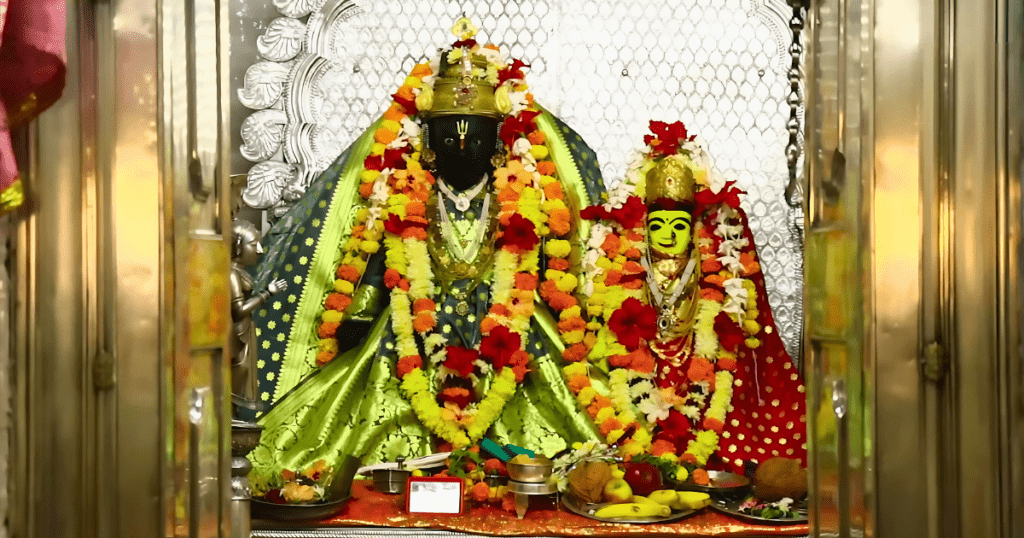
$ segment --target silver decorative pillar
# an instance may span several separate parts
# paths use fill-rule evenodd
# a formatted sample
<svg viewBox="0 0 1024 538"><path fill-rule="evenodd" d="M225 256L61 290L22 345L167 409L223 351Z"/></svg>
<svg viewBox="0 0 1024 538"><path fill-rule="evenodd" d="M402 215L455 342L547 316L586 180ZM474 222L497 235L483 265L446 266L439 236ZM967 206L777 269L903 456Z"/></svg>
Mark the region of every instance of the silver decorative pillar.
<svg viewBox="0 0 1024 538"><path fill-rule="evenodd" d="M251 532L251 491L249 486L248 475L252 467L247 456L258 444L263 427L253 423L236 420L232 420L232 428L231 493L231 502L230 509L232 525L232 538L250 538Z"/></svg>

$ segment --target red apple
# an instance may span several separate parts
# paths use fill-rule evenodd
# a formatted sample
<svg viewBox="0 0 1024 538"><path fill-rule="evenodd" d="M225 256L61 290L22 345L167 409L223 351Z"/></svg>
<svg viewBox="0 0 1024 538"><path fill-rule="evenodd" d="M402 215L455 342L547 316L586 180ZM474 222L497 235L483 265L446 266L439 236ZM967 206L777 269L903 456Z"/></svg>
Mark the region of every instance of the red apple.
<svg viewBox="0 0 1024 538"><path fill-rule="evenodd" d="M662 477L658 468L651 464L647 463L626 463L624 479L630 486L634 494L644 496L646 496L655 491L663 489Z"/></svg>

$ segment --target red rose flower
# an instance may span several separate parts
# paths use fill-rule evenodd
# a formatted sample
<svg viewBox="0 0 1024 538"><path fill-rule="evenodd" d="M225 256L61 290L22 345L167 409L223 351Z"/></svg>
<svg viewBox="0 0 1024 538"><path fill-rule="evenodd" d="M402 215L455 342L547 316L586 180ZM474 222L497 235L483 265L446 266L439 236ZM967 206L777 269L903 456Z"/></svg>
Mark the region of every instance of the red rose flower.
<svg viewBox="0 0 1024 538"><path fill-rule="evenodd" d="M501 139L507 146L511 147L516 139L528 132L531 132L536 129L534 119L541 114L537 111L524 110L514 117L507 118L502 125L499 135Z"/></svg>
<svg viewBox="0 0 1024 538"><path fill-rule="evenodd" d="M405 153L405 149L386 149L383 158L383 163L385 168L397 169L407 169L407 163L404 157Z"/></svg>
<svg viewBox="0 0 1024 538"><path fill-rule="evenodd" d="M498 75L498 83L496 87L500 87L505 81L513 79L523 79L525 76L521 68L527 68L531 66L518 59L513 59L512 63L507 68L499 70Z"/></svg>
<svg viewBox="0 0 1024 538"><path fill-rule="evenodd" d="M719 338L721 346L727 351L735 353L739 345L743 343L745 337L742 330L738 324L734 321L725 312L721 312L715 317L714 324L714 329Z"/></svg>
<svg viewBox="0 0 1024 538"><path fill-rule="evenodd" d="M629 196L621 208L614 209L609 212L609 217L617 222L626 229L631 229L636 227L643 223L647 209L645 204L638 196Z"/></svg>
<svg viewBox="0 0 1024 538"><path fill-rule="evenodd" d="M630 351L638 349L640 345L640 339L651 340L656 336L657 324L657 314L655 309L648 305L644 305L641 301L631 297L622 302L622 306L614 312L608 321L609 328L617 337L620 343Z"/></svg>
<svg viewBox="0 0 1024 538"><path fill-rule="evenodd" d="M410 219L400 219L396 214L391 213L385 222L384 227L387 232L400 236L406 229L413 228L419 228L426 229L427 225L425 223Z"/></svg>
<svg viewBox="0 0 1024 538"><path fill-rule="evenodd" d="M371 156L373 155L367 157L364 161L364 168L367 170L382 171L384 168L384 160L383 156Z"/></svg>
<svg viewBox="0 0 1024 538"><path fill-rule="evenodd" d="M509 363L514 353L520 350L521 346L521 336L517 333L510 331L506 326L497 326L485 337L481 340L480 354L490 360L495 370L499 372Z"/></svg>
<svg viewBox="0 0 1024 538"><path fill-rule="evenodd" d="M659 432L655 434L654 440L669 442L677 447L682 446L687 446L686 439L691 426L690 421L681 413L674 409L670 409L668 418L664 420L658 421Z"/></svg>
<svg viewBox="0 0 1024 538"><path fill-rule="evenodd" d="M649 125L650 129L654 136L648 135L644 137L644 143L652 146L651 157L655 157L671 155L677 153L679 147L682 141L693 140L694 136L689 136L683 123L679 121L670 124L663 122L652 120Z"/></svg>
<svg viewBox="0 0 1024 538"><path fill-rule="evenodd" d="M461 377L466 377L473 372L474 366L474 361L480 356L476 350L467 349L459 346L448 346L446 350L447 356L444 366L454 371Z"/></svg>
<svg viewBox="0 0 1024 538"><path fill-rule="evenodd" d="M607 219L609 218L609 213L601 204L584 208L580 213L582 219L596 221Z"/></svg>
<svg viewBox="0 0 1024 538"><path fill-rule="evenodd" d="M534 224L529 220L516 213L510 217L508 225L504 228L502 237L498 241L498 247L502 248L509 245L522 251L529 251L538 243L539 239L536 233Z"/></svg>
<svg viewBox="0 0 1024 538"><path fill-rule="evenodd" d="M696 209L694 215L700 215L706 208L724 204L736 209L740 207L740 202L739 195L743 192L734 187L735 181L729 181L725 185L717 194L713 193L709 188L699 190L695 195Z"/></svg>

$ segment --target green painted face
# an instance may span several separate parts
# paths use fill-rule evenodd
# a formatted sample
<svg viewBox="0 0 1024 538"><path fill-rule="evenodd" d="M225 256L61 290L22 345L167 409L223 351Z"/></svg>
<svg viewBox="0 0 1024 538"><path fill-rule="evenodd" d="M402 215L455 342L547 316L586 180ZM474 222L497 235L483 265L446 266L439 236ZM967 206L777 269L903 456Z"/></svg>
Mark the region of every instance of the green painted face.
<svg viewBox="0 0 1024 538"><path fill-rule="evenodd" d="M648 227L651 246L661 252L673 256L678 256L684 253L690 244L691 234L691 216L689 212L681 210L660 210L651 212L648 217Z"/></svg>

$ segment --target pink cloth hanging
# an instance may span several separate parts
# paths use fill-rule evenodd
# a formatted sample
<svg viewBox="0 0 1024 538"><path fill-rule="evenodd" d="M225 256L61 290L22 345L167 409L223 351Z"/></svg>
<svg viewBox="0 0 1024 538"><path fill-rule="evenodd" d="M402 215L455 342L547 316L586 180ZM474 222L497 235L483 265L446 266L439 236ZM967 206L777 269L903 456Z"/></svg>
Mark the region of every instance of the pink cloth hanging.
<svg viewBox="0 0 1024 538"><path fill-rule="evenodd" d="M11 143L10 132L35 118L60 98L65 83L66 65L66 0L0 0L0 215L21 206L23 197L21 185Z"/></svg>

